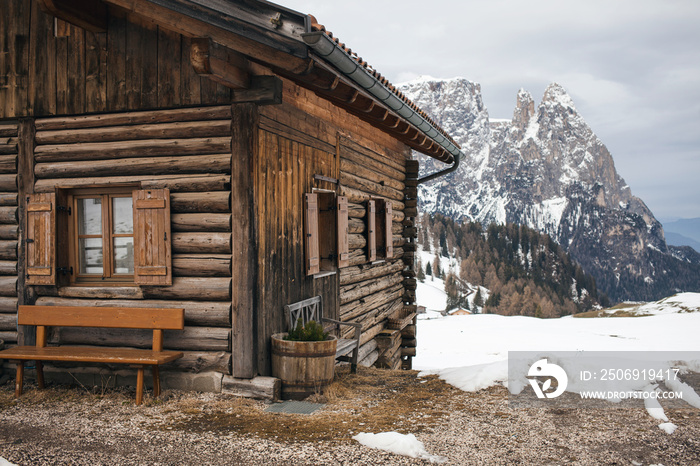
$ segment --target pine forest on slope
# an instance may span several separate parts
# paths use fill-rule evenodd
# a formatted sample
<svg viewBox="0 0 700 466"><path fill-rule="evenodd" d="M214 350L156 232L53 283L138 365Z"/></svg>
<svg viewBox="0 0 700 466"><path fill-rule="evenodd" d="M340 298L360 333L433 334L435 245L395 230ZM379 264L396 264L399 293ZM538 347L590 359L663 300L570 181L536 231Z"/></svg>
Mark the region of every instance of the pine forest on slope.
<svg viewBox="0 0 700 466"><path fill-rule="evenodd" d="M455 172L419 187L420 210L429 214L441 213L459 222L477 222L485 226L492 223L525 225L548 235L568 252L575 261L596 279L597 287L615 301L630 300L654 300L682 291L700 291L700 254L688 247L667 246L662 226L640 198L633 196L629 187L616 171L611 154L579 114L571 98L559 84L552 84L546 90L540 104L536 106L532 96L522 89L518 94L512 121L491 121L482 100L480 86L465 79L438 80L430 78L422 78L399 86L401 90L459 142L466 157ZM420 156L423 175L445 168L436 161Z"/></svg>
<svg viewBox="0 0 700 466"><path fill-rule="evenodd" d="M418 279L425 280L428 274L444 279L448 311L460 307L476 312L510 315L520 315L550 318L584 312L609 303L605 295L599 297L594 278L585 273L558 244L547 235L524 226L491 224L485 231L479 223L468 222L458 223L442 214L424 215L420 217L418 242L423 251L431 251L435 256L435 260L425 264L417 263ZM458 265L455 269L441 270L440 256L454 259ZM487 292L482 294L482 286Z"/></svg>

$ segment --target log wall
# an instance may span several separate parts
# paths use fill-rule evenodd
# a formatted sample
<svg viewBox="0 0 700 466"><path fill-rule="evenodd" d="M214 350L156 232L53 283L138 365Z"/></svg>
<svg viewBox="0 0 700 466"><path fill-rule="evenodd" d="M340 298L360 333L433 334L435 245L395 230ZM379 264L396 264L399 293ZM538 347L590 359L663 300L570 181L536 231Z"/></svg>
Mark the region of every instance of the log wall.
<svg viewBox="0 0 700 466"><path fill-rule="evenodd" d="M229 103L232 90L196 74L190 63L191 39L137 19L114 7L109 7L107 31L103 33L93 33L63 22L44 12L36 0L3 0L0 18L0 57L12 57L0 60L0 119L27 116L38 116L108 112ZM55 33L55 25L60 29L60 34Z"/></svg>
<svg viewBox="0 0 700 466"><path fill-rule="evenodd" d="M269 351L264 344L272 333L287 330L282 306L319 294L323 295L325 316L363 324L362 345L366 363L371 364L377 357L375 337L384 327L386 319L401 310L405 293L402 271L407 268L403 261L404 179L410 150L404 145L312 93L285 80L283 104L260 108L260 131L256 182L260 277L261 301L258 324L258 365L265 368L269 363ZM304 273L303 224L303 192L309 192L314 188L332 190L349 199L350 266L322 278L307 277ZM367 252L367 202L371 197L391 200L393 207L394 255L387 260L369 264ZM335 178L339 183L315 180L314 175Z"/></svg>
<svg viewBox="0 0 700 466"><path fill-rule="evenodd" d="M17 325L17 312L18 296L17 292L18 272L18 197L17 174L19 124L8 122L0 124L0 339L8 343L16 343L18 338Z"/></svg>
<svg viewBox="0 0 700 466"><path fill-rule="evenodd" d="M171 367L192 371L215 370L229 375L231 356L231 257L232 247L230 174L231 170L231 107L224 106L194 109L182 109L37 119L34 154L35 192L50 192L62 187L108 186L129 183L150 187L168 187L171 192L171 226L173 277L173 286L111 287L37 287L37 304L54 305L151 307L184 307L186 329L182 332L165 332L165 348L185 351L186 356ZM149 343L148 333L94 329L60 328L50 334L51 343L146 347ZM0 294L4 292L3 281L0 277Z"/></svg>

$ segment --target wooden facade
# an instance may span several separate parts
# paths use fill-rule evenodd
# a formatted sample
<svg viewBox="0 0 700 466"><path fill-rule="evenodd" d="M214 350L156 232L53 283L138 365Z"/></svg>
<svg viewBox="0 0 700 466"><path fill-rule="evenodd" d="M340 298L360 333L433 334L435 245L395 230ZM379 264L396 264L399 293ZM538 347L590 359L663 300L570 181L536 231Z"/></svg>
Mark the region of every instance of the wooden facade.
<svg viewBox="0 0 700 466"><path fill-rule="evenodd" d="M361 360L370 365L380 357L376 339L389 320L414 303L413 243L417 165L411 161L412 148L434 145L401 119L369 110L366 117L354 104L368 98L363 94L340 106L331 88L312 86L329 72L324 68L315 75L290 70L303 68L298 53L258 50L262 45L171 12L166 15L149 1L96 1L85 16L76 14L62 1L6 0L0 20L0 338L8 344L33 342L31 327L16 328L17 304L185 308L185 331L165 331L164 347L186 353L169 368L182 375L210 373L223 377L249 378L270 373L270 335L287 329L283 305L321 294L327 317L362 323ZM67 200L91 189L107 192L115 187L133 195L133 270L125 271L123 282L76 279L82 258L75 245L91 235L71 233L77 213ZM305 194L331 193L343 215L326 260L325 272L308 269ZM61 327L49 334L49 343L146 347L148 335ZM378 127L382 123L405 135L409 143Z"/></svg>

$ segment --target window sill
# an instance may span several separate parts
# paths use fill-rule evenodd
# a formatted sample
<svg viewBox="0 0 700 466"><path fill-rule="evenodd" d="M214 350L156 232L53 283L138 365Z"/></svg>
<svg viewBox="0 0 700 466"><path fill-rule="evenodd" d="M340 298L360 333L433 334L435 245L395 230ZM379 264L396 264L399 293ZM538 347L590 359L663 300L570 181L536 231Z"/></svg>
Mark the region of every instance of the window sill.
<svg viewBox="0 0 700 466"><path fill-rule="evenodd" d="M321 272L313 275L313 277L314 279L321 278L332 275L334 275L338 272L336 271L323 271Z"/></svg>

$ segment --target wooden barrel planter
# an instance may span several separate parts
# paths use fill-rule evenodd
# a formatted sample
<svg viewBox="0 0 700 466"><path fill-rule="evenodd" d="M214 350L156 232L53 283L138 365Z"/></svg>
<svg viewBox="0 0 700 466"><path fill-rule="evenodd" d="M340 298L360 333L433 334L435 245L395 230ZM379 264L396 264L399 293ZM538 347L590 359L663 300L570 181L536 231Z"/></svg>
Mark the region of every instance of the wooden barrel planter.
<svg viewBox="0 0 700 466"><path fill-rule="evenodd" d="M315 393L322 393L325 388L332 383L334 376L335 359L337 340L335 336L330 336L324 341L290 341L284 340L285 333L272 334L272 375L282 380L281 394L283 399L301 400Z"/></svg>

